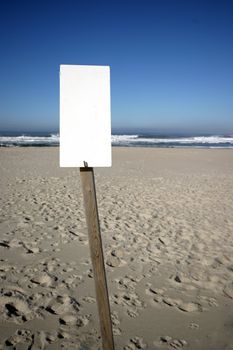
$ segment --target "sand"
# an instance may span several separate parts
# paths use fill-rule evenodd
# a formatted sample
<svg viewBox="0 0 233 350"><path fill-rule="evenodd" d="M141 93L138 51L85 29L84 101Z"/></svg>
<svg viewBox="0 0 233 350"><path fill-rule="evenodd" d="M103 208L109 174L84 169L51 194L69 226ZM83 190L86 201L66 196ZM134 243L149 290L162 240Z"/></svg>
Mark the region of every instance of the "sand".
<svg viewBox="0 0 233 350"><path fill-rule="evenodd" d="M95 169L97 192L116 349L132 350L137 349L170 349L211 350L233 349L233 150L207 149L160 149L138 148L113 148L113 168ZM101 345L92 271L91 267L86 226L80 184L79 169L60 169L58 165L58 148L13 148L0 150L1 177L0 254L1 258L0 271L0 349L99 349Z"/></svg>

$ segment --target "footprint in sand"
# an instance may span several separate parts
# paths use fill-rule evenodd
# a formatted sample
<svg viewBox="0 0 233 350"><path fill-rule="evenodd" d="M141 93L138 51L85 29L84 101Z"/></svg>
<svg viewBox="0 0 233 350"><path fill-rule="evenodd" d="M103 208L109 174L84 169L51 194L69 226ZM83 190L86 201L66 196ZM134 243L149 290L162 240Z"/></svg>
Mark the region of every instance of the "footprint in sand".
<svg viewBox="0 0 233 350"><path fill-rule="evenodd" d="M44 273L43 274L36 276L31 279L31 283L32 282L41 286L42 287L49 287L53 286L55 281L57 280L56 277L51 278L48 274Z"/></svg>
<svg viewBox="0 0 233 350"><path fill-rule="evenodd" d="M191 322L188 327L193 330L198 330L199 329L199 325L197 323Z"/></svg>
<svg viewBox="0 0 233 350"><path fill-rule="evenodd" d="M129 350L146 349L147 347L147 346L144 342L143 338L136 336L132 338L131 338L129 342L123 349L125 350Z"/></svg>
<svg viewBox="0 0 233 350"><path fill-rule="evenodd" d="M134 292L130 291L121 291L117 293L119 294L113 294L115 295L111 297L110 300L116 304L121 306L126 307L126 311L129 316L131 317L135 317L139 315L139 311L144 308L146 307L146 306L145 302L140 300L138 295Z"/></svg>
<svg viewBox="0 0 233 350"><path fill-rule="evenodd" d="M76 299L72 298L67 295L62 295L64 296L59 295L49 303L46 309L46 310L52 314L60 315L67 314L72 314L79 311L80 309L80 305Z"/></svg>
<svg viewBox="0 0 233 350"><path fill-rule="evenodd" d="M40 252L40 249L37 247L35 241L34 243L30 242L24 242L20 240L13 238L15 239L9 240L1 240L0 242L0 246L6 248L10 249L17 248L21 248L25 249L27 254L36 254Z"/></svg>
<svg viewBox="0 0 233 350"><path fill-rule="evenodd" d="M199 303L191 302L184 302L180 299L175 299L164 295L165 291L163 289L155 288L150 286L150 287L147 291L148 294L154 295L154 296L153 300L157 303L161 304L163 303L168 306L172 307L176 307L180 310L185 312L189 312L202 311L202 307Z"/></svg>
<svg viewBox="0 0 233 350"><path fill-rule="evenodd" d="M169 347L169 349L178 349L183 348L183 347L188 345L187 341L183 339L175 339L170 336L166 335L165 336L161 336L159 340L158 341L154 341L153 345L154 345L156 349L163 349L163 345L164 346L167 348L168 345Z"/></svg>
<svg viewBox="0 0 233 350"><path fill-rule="evenodd" d="M69 314L65 314L61 316L60 315L59 321L61 325L68 326L75 326L79 328L86 326L89 323L90 315L81 315L77 316L76 314L72 313L67 313Z"/></svg>
<svg viewBox="0 0 233 350"><path fill-rule="evenodd" d="M29 347L32 343L33 336L31 331L30 330L18 329L14 334L5 340L5 346L8 347L15 349L17 345L22 344L27 345L27 349L29 349Z"/></svg>
<svg viewBox="0 0 233 350"><path fill-rule="evenodd" d="M38 331L34 333L30 330L18 329L14 334L5 340L5 344L6 348L14 349L18 349L20 348L29 350L41 350L46 349L47 345L51 344L55 342L60 339L67 337L68 339L69 335L65 336L62 331L60 332L50 332Z"/></svg>
<svg viewBox="0 0 233 350"><path fill-rule="evenodd" d="M156 295L156 296L158 295L162 297L164 295L165 291L165 290L160 288L156 288L152 286L149 284L146 285L149 286L149 289L146 289L146 294L153 295L153 296Z"/></svg>
<svg viewBox="0 0 233 350"><path fill-rule="evenodd" d="M23 293L19 290L2 289L0 295L0 318L10 321L10 320L16 323L23 323L27 321L32 319L34 315L31 309L27 299L26 294Z"/></svg>
<svg viewBox="0 0 233 350"><path fill-rule="evenodd" d="M129 290L134 291L137 285L137 283L142 279L140 278L136 278L129 275L125 275L125 277L119 279L115 279L115 281L121 289L122 288Z"/></svg>
<svg viewBox="0 0 233 350"><path fill-rule="evenodd" d="M181 302L183 303L179 303L178 307L181 311L188 312L193 312L202 311L202 308L200 304L192 302L187 302L189 303Z"/></svg>
<svg viewBox="0 0 233 350"><path fill-rule="evenodd" d="M121 335L122 331L121 330L118 326L120 325L120 322L118 314L116 311L114 311L111 313L111 317L113 328L113 334L116 336Z"/></svg>

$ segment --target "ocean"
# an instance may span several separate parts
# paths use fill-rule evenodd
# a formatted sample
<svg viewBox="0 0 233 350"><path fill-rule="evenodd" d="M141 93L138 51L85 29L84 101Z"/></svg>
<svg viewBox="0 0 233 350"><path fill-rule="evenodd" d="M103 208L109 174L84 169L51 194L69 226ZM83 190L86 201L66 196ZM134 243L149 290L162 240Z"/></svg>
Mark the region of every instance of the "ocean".
<svg viewBox="0 0 233 350"><path fill-rule="evenodd" d="M143 134L135 134L124 133L120 134L112 134L112 146L131 147L146 147L169 148L233 148L233 135L191 135L185 136L163 135ZM0 147L38 147L59 146L59 134L39 133L22 133L18 134L16 133L12 134L8 133L6 134L0 133Z"/></svg>

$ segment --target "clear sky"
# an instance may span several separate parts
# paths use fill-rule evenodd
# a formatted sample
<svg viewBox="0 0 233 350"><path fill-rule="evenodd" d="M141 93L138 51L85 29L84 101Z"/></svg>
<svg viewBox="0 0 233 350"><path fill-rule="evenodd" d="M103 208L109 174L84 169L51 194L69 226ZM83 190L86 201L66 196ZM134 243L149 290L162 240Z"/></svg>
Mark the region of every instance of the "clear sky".
<svg viewBox="0 0 233 350"><path fill-rule="evenodd" d="M1 0L0 5L0 130L43 131L57 131L59 127L59 64L84 64L111 65L112 129L129 129L181 132L233 133L233 1L220 0L216 1L195 0L125 1L35 0L26 1L14 0Z"/></svg>

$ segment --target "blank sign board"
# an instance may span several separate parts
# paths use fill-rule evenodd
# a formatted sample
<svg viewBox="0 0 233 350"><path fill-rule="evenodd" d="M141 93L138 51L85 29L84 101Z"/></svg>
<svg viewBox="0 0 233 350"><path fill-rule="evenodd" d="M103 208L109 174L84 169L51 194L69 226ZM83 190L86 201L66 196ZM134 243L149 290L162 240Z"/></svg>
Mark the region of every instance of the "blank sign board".
<svg viewBox="0 0 233 350"><path fill-rule="evenodd" d="M84 167L85 165L89 167L107 167L111 166L111 128L110 105L110 70L108 66L92 66L70 65L61 65L60 68L60 167Z"/></svg>

